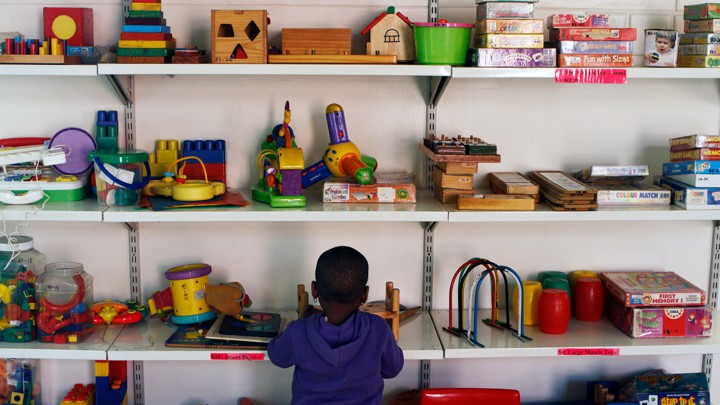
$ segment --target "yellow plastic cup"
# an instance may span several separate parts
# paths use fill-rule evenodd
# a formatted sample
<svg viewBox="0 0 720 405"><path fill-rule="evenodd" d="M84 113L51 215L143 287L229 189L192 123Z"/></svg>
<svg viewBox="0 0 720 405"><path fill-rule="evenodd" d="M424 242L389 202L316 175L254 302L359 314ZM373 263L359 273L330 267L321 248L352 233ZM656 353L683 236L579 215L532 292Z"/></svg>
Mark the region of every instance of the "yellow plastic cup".
<svg viewBox="0 0 720 405"><path fill-rule="evenodd" d="M540 282L532 280L526 280L521 282L523 283L523 325L529 326L539 324L539 319L538 312L540 296L542 292L542 286ZM516 323L519 323L518 317L519 315L517 310L519 306L519 289L516 285L513 295L513 318Z"/></svg>

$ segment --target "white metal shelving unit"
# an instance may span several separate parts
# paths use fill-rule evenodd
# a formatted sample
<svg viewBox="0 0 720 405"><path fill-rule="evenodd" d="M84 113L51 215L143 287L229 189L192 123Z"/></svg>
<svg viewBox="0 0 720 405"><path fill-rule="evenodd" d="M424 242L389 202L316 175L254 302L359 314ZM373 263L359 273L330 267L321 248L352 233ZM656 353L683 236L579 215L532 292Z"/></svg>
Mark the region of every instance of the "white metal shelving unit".
<svg viewBox="0 0 720 405"><path fill-rule="evenodd" d="M98 71L96 65L24 65L0 64L0 75L25 76L97 76Z"/></svg>
<svg viewBox="0 0 720 405"><path fill-rule="evenodd" d="M58 359L63 360L107 360L107 354L111 345L121 332L123 326L113 325L98 325L93 333L84 342L75 344L59 344L35 342L20 343L4 342L0 342L0 355L4 358Z"/></svg>
<svg viewBox="0 0 720 405"><path fill-rule="evenodd" d="M107 354L109 360L156 361L208 361L213 360L213 356L218 353L236 355L248 354L261 355L256 359L267 360L266 351L259 350L173 348L164 346L164 342L175 332L176 328L166 325L158 319L154 319L141 325L126 328L115 341ZM432 320L427 312L419 312L401 324L399 344L402 348L406 360L418 360L425 359L438 360L443 358L443 349L437 334L434 329ZM287 320L295 319L298 315L293 311L283 311L280 315Z"/></svg>
<svg viewBox="0 0 720 405"><path fill-rule="evenodd" d="M712 337L702 338L631 338L615 326L606 317L596 322L583 322L573 318L566 333L557 335L541 333L539 326L525 326L524 334L533 339L522 343L514 333L482 325L478 327L478 341L487 347L481 348L472 344L466 339L441 330L449 324L448 311L432 311L431 315L436 323L446 358L554 357L573 355L571 350L569 355L566 349L579 349L581 355L588 355L583 350L595 350L605 356L701 354L720 351L720 327L714 322ZM490 318L490 310L481 310L479 319ZM457 316L453 316L453 325L458 327ZM468 324L465 319L464 327Z"/></svg>

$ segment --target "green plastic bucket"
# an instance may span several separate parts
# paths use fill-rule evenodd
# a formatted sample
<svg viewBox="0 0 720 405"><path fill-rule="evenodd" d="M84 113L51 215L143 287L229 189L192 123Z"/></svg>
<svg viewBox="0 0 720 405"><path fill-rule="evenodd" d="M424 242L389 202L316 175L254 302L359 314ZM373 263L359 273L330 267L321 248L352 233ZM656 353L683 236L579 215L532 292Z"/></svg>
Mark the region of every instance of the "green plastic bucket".
<svg viewBox="0 0 720 405"><path fill-rule="evenodd" d="M436 23L414 23L414 30L417 58L418 64L447 65L461 66L465 64L473 25L461 23L449 23L440 21Z"/></svg>

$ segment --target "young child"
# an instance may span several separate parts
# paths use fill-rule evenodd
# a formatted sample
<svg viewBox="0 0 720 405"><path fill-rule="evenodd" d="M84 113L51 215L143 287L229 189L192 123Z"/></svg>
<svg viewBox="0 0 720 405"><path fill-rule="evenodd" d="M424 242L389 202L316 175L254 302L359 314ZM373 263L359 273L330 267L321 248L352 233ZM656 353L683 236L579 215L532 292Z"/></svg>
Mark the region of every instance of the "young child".
<svg viewBox="0 0 720 405"><path fill-rule="evenodd" d="M650 49L644 56L645 66L657 66L672 67L676 66L676 56L675 49L677 33L674 31L659 31L653 31L655 38L654 48L649 45L645 45Z"/></svg>
<svg viewBox="0 0 720 405"><path fill-rule="evenodd" d="M385 378L392 378L399 374L404 364L404 356L385 320L378 316L360 311L359 307L366 302L368 295L368 262L361 253L350 247L338 246L323 253L318 259L311 289L313 298L318 299L322 308L321 312L311 309L303 312L300 319L289 324L284 332L270 341L267 354L274 365L284 368L295 366L292 387L292 405L307 404L381 404Z"/></svg>

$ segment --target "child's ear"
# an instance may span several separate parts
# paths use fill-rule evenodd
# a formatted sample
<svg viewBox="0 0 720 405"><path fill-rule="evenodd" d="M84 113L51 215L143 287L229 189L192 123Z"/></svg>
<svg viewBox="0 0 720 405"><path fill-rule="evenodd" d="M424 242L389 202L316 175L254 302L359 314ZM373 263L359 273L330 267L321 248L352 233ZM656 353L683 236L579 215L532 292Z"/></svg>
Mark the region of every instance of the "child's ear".
<svg viewBox="0 0 720 405"><path fill-rule="evenodd" d="M316 283L316 281L312 281L311 284L311 292L313 299L317 299L318 297Z"/></svg>
<svg viewBox="0 0 720 405"><path fill-rule="evenodd" d="M363 304L367 302L368 297L369 293L369 286L366 286L364 290L363 296L361 300L361 301Z"/></svg>

